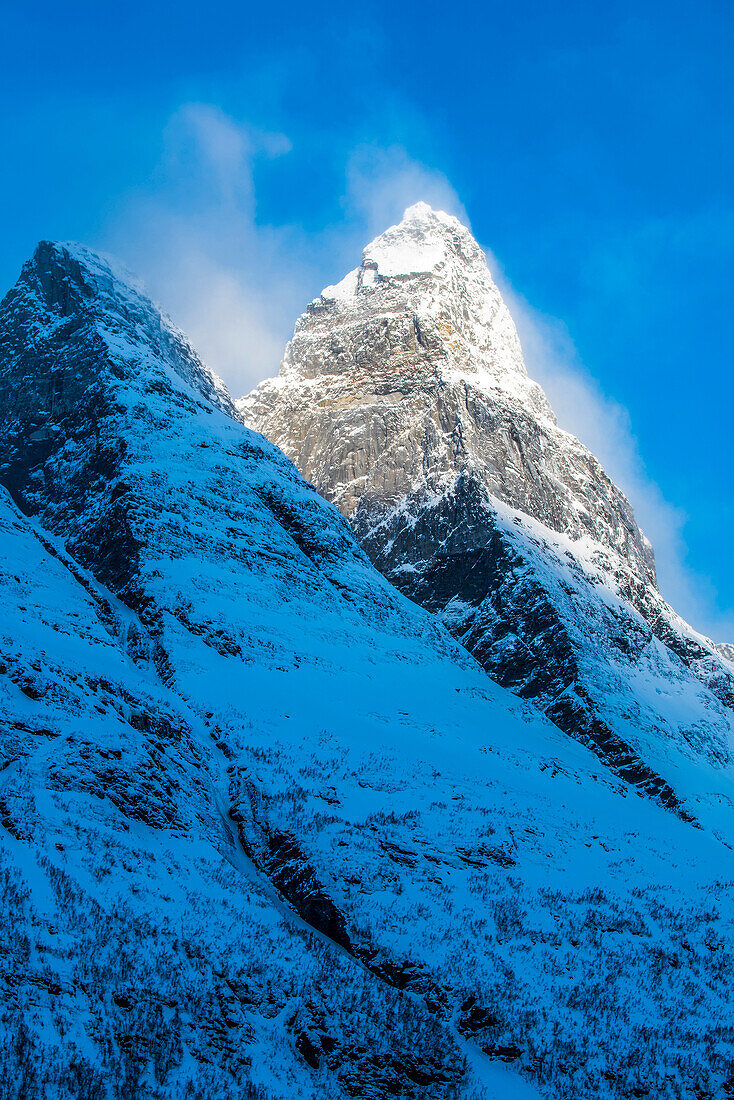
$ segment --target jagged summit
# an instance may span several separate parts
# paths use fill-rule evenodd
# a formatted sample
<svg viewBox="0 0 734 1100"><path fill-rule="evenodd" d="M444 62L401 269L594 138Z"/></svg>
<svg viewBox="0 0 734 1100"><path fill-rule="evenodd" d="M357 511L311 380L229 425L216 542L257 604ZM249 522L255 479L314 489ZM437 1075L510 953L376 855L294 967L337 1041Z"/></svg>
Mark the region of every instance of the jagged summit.
<svg viewBox="0 0 734 1100"><path fill-rule="evenodd" d="M0 370L15 370L20 363L28 370L27 383L45 385L49 390L49 416L54 405L52 376L58 376L65 360L55 355L55 347L65 341L70 331L77 333L72 344L77 349L85 339L105 346L107 354L98 358L101 369L114 361L117 370L131 371L152 377L173 372L195 392L231 414L234 407L223 383L200 359L186 337L147 294L141 282L113 258L74 242L42 241L38 243L31 258L24 264L18 281L1 302L0 309L7 320L2 335Z"/></svg>
<svg viewBox="0 0 734 1100"><path fill-rule="evenodd" d="M51 296L49 304L54 304L53 291L63 285L76 286L78 290L86 289L88 293L99 293L105 285L110 289L114 288L117 295L127 298L132 294L141 297L146 297L142 282L113 256L93 250L80 242L66 241L40 240L24 268L35 269Z"/></svg>
<svg viewBox="0 0 734 1100"><path fill-rule="evenodd" d="M4 444L0 458L0 477L26 514L43 514L78 540L75 551L83 560L96 563L107 583L127 584L132 576L137 541L127 521L128 500L123 472L129 437L144 437L152 422L151 408L161 406L169 425L183 406L209 413L213 407L230 416L236 414L225 387L202 362L186 338L134 282L128 282L118 265L82 246L41 242L0 305L0 429ZM107 503L82 520L82 502L92 484ZM43 470L43 477L27 478L28 469Z"/></svg>
<svg viewBox="0 0 734 1100"><path fill-rule="evenodd" d="M461 266L481 268L487 264L484 253L469 231L456 217L433 209L423 201L406 208L401 222L382 233L366 247L363 253L363 265L375 264L381 276L407 276L417 273L441 270L451 262Z"/></svg>
<svg viewBox="0 0 734 1100"><path fill-rule="evenodd" d="M379 236L364 249L361 265L311 303L297 322L277 379L266 381L237 405L246 420L280 444L307 476L351 518L359 508L375 507L383 513L414 492L444 495L459 477L475 477L501 500L575 539L588 536L620 553L643 580L655 583L654 553L636 523L628 501L581 442L559 428L541 387L528 377L515 324L488 270L485 254L469 232L457 219L420 203L408 209L402 221Z"/></svg>
<svg viewBox="0 0 734 1100"><path fill-rule="evenodd" d="M93 309L98 318L104 314L135 321L136 315L158 313L165 327L176 332L180 339L186 340L162 310L151 301L141 281L115 258L108 254L97 252L78 242L42 240L37 245L32 255L23 266L19 281L8 294L5 300L17 298L19 290L26 290L37 295L38 301L43 304L52 315L64 317L82 314Z"/></svg>
<svg viewBox="0 0 734 1100"><path fill-rule="evenodd" d="M463 225L458 218L442 210L437 210L424 200L419 200L405 208L400 225L410 222L422 222L427 223L440 222L446 225L456 225L465 232L469 232L468 228Z"/></svg>
<svg viewBox="0 0 734 1100"><path fill-rule="evenodd" d="M484 392L504 391L532 411L533 415L555 424L553 413L540 387L527 376L516 328L488 269L485 254L466 227L451 215L435 211L423 202L407 208L402 221L375 238L363 251L361 264L337 284L327 287L298 322L282 366L283 378L309 379L338 370L353 376L366 371L376 378L393 377L404 369L428 382L464 380ZM341 323L352 337L337 358L321 355L317 343L326 328L331 330L336 322Z"/></svg>

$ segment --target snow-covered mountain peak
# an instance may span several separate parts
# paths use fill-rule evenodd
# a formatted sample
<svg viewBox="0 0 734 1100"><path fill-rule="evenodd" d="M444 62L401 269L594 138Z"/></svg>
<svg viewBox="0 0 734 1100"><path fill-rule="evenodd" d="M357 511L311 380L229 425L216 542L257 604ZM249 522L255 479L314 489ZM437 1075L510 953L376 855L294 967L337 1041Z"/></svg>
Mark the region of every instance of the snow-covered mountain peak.
<svg viewBox="0 0 734 1100"><path fill-rule="evenodd" d="M98 253L79 243L70 241L58 242L43 240L38 243L31 258L24 265L19 282L10 295L22 285L34 292L52 314L63 318L93 308L95 313L129 317L141 312L150 313L156 309L148 296L142 283L116 259L103 253ZM174 328L172 322L161 314L163 322L170 328Z"/></svg>
<svg viewBox="0 0 734 1100"><path fill-rule="evenodd" d="M486 266L484 254L466 227L456 218L441 211L435 211L424 202L419 202L406 210L401 222L382 233L365 248L363 255L363 267L373 264L383 277L407 276L417 273L442 271L448 263L455 262L462 266Z"/></svg>
<svg viewBox="0 0 734 1100"><path fill-rule="evenodd" d="M85 285L99 289L106 284L113 285L126 296L133 290L137 295L144 295L142 284L138 278L115 258L105 253L96 252L80 242L41 240L37 245L32 256L26 266L37 271L39 275L49 280L49 290L52 283L68 280L81 286Z"/></svg>
<svg viewBox="0 0 734 1100"><path fill-rule="evenodd" d="M41 241L23 267L19 280L3 299L2 310L15 323L8 326L3 349L5 360L13 360L22 348L35 349L55 333L60 341L68 335L70 324L78 335L77 342L87 338L105 346L107 352L97 363L114 363L116 372L147 379L152 384L173 372L195 392L230 413L234 412L231 400L222 382L201 361L186 337L148 296L142 284L116 260L74 242ZM34 373L42 371L44 364L52 375L60 373L58 360L52 357L43 361L35 358Z"/></svg>
<svg viewBox="0 0 734 1100"><path fill-rule="evenodd" d="M402 221L381 234L364 249L361 265L311 303L298 321L278 378L266 381L237 405L245 420L279 444L309 478L350 518L372 501L382 516L414 493L444 496L461 476L477 479L496 497L574 539L587 535L620 553L644 580L655 582L653 550L636 525L630 505L584 446L558 427L542 388L527 375L516 327L487 266L486 256L469 231L454 217L420 203L407 209Z"/></svg>
<svg viewBox="0 0 734 1100"><path fill-rule="evenodd" d="M407 209L401 222L379 235L364 249L360 266L323 291L298 322L282 366L282 377L301 380L339 371L350 377L364 373L392 378L406 371L412 377L421 376L427 383L465 381L487 393L504 392L548 422L555 423L553 414L539 386L528 378L515 325L488 269L485 254L466 227L456 218L420 202ZM350 334L337 361L319 351L318 342L336 324L345 326Z"/></svg>
<svg viewBox="0 0 734 1100"><path fill-rule="evenodd" d="M422 221L426 222L434 220L439 220L445 223L452 222L461 225L461 223L453 216L441 210L436 210L423 200L420 200L406 207L400 225L409 221Z"/></svg>

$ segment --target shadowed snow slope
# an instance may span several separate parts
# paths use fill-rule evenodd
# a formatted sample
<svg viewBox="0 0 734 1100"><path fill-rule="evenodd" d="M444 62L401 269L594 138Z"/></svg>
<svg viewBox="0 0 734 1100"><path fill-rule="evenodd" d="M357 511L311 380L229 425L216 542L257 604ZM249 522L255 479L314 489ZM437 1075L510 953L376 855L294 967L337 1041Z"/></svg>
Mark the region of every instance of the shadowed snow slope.
<svg viewBox="0 0 734 1100"><path fill-rule="evenodd" d="M419 204L365 249L360 267L310 305L297 324L278 378L264 382L238 405L245 421L282 447L308 479L347 516L371 560L403 592L438 615L495 679L535 705L563 730L590 747L615 774L678 813L697 816L701 796L714 808L720 797L689 785L701 758L730 775L734 711L734 676L711 642L692 631L664 602L656 587L652 548L637 526L630 505L584 446L558 426L541 388L527 377L514 324L491 278L481 249L456 219Z"/></svg>
<svg viewBox="0 0 734 1100"><path fill-rule="evenodd" d="M671 764L696 824L641 794L535 710L495 683L431 615L398 593L370 563L341 514L317 495L280 451L234 419L228 398L165 318L103 261L74 246L42 245L0 308L0 473L15 502L1 501L3 562L0 617L4 766L0 778L5 925L11 930L4 960L5 1080L29 1079L26 1094L84 1097L452 1097L694 1095L720 1090L731 1075L730 990L732 926L729 774L704 728ZM517 537L541 538L529 524Z"/></svg>

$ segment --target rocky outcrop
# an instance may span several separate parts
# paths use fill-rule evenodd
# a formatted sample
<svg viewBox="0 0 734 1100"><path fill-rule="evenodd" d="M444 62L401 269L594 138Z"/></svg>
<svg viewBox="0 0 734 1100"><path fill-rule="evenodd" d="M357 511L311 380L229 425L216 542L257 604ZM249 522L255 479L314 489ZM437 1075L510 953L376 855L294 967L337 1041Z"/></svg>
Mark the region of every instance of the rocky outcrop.
<svg viewBox="0 0 734 1100"><path fill-rule="evenodd" d="M127 443L119 424L135 412L126 383L132 374L150 393L209 409L210 403L231 412L228 394L200 361L182 334L154 307L133 282L125 281L110 264L81 247L42 242L0 305L0 377L3 393L0 410L3 453L0 459L0 477L26 515L38 515L51 530L62 530L76 557L106 583L133 596L140 543L131 518L136 501L123 475ZM84 506L92 493L96 500L93 514Z"/></svg>
<svg viewBox="0 0 734 1100"><path fill-rule="evenodd" d="M347 516L372 561L395 586L439 616L496 680L539 708L564 731L590 747L615 774L677 812L696 815L686 803L685 759L700 753L728 765L734 721L734 677L711 643L694 632L668 607L656 588L653 552L624 496L585 447L558 426L541 388L527 376L514 324L488 271L483 252L458 220L418 204L396 225L366 247L359 268L322 293L298 321L278 378L264 382L237 405L245 420L281 446L308 479Z"/></svg>
<svg viewBox="0 0 734 1100"><path fill-rule="evenodd" d="M280 444L303 472L351 518L361 514L374 527L414 492L441 494L461 475L475 477L493 496L540 520L552 530L578 539L585 535L620 554L644 582L655 582L652 547L638 529L630 505L586 448L559 427L541 388L527 376L514 323L488 271L484 253L457 220L418 204L407 211L403 221L366 246L360 267L335 286L327 288L298 321L277 379L265 382L237 405L246 420Z"/></svg>

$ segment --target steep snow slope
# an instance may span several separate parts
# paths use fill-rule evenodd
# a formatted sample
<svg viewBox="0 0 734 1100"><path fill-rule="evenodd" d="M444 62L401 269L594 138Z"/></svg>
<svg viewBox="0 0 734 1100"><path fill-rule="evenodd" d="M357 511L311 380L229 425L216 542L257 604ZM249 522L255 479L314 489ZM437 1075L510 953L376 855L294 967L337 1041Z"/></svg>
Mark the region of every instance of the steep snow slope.
<svg viewBox="0 0 734 1100"><path fill-rule="evenodd" d="M225 1095L240 1075L269 1096L513 1096L520 1072L549 1096L692 1096L720 1090L731 1077L732 850L722 841L734 795L730 773L691 751L685 793L704 827L696 827L632 791L579 744L493 682L430 616L391 588L360 551L345 520L306 484L279 451L228 415L229 404L188 347L171 333L164 318L98 259L66 246L43 246L0 309L2 476L33 522L12 518L24 541L5 590L17 624L4 644L13 658L40 666L14 675L45 683L47 657L55 681L73 685L83 703L8 691L10 721L61 734L28 743L33 766L0 772L8 787L3 852L14 883L37 861L46 873L36 896L10 886L11 921L39 942L24 955L45 964L79 1012L47 989L19 1003L25 1028L44 1026L50 1069L71 1095L84 1095L93 1065L121 1096L115 1066L123 1062L133 1095L183 1096L189 1074L204 1097ZM112 711L120 682L140 708L177 716L175 744L152 747L144 722L119 719L108 734L84 716L97 691L85 682L99 663ZM140 792L126 801L91 798L99 747L130 754L132 767L117 783L100 772L96 787ZM159 780L174 806L157 826L127 809L156 804ZM64 543L57 560L32 558L33 532ZM67 605L90 645L79 656L69 651ZM47 921L64 927L63 962L55 963ZM57 758L75 777L59 795L51 779ZM163 982L161 1002L147 992L139 1011L124 1004ZM53 569L65 574L78 600L74 606ZM32 1066L33 1038L15 1043ZM88 960L101 939L99 974ZM91 748L67 741L77 728ZM108 943L126 944L119 964Z"/></svg>
<svg viewBox="0 0 734 1100"><path fill-rule="evenodd" d="M309 1097L382 1094L398 1083L409 1095L412 1077L436 1081L461 1072L462 1054L453 1038L422 1010L294 922L235 843L222 798L221 763L203 722L161 685L145 657L146 632L134 615L69 559L58 545L23 519L0 489L0 539L4 566L0 582L0 707L3 763L0 790L3 925L7 935L2 954L2 1096L75 1098L96 1096ZM335 1064L334 1081L308 1067L309 1034L328 1047Z"/></svg>
<svg viewBox="0 0 734 1100"><path fill-rule="evenodd" d="M534 703L561 728L589 746L618 775L678 812L695 814L688 779L691 761L704 757L717 768L731 769L734 678L710 642L695 633L665 604L656 587L652 549L636 525L631 507L591 454L575 438L560 429L539 386L528 378L513 322L489 274L483 252L457 220L420 204L365 249L360 267L310 305L298 322L278 379L266 381L238 405L246 421L282 447L308 479L348 517L373 562L401 591L436 613L499 682Z"/></svg>

